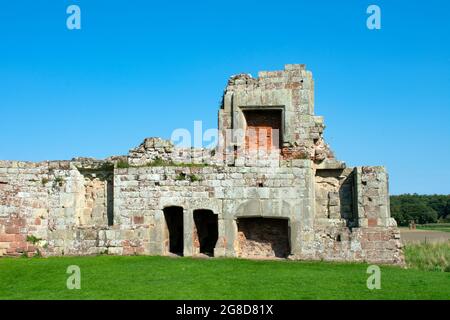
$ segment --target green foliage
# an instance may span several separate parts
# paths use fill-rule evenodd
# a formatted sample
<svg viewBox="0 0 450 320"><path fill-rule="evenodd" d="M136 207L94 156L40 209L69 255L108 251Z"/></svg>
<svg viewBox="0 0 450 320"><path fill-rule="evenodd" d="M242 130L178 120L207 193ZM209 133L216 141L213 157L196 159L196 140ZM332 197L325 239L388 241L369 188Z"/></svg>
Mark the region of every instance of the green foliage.
<svg viewBox="0 0 450 320"><path fill-rule="evenodd" d="M114 170L114 164L110 162L104 162L99 167L91 169L80 168L81 170L88 171L96 172L101 171L110 171Z"/></svg>
<svg viewBox="0 0 450 320"><path fill-rule="evenodd" d="M407 226L412 219L419 224L435 223L439 220L444 220L445 218L450 216L450 195L429 195L407 194L394 196L390 196L391 210L392 217L396 219L397 223L401 226Z"/></svg>
<svg viewBox="0 0 450 320"><path fill-rule="evenodd" d="M417 269L406 269L390 266L381 266L382 278L382 290L367 290L367 264L287 261L255 261L239 259L202 259L135 256L126 257L118 256L96 256L94 257L58 257L43 259L0 259L0 300L13 299L102 300L120 299L189 300L269 300L336 299L340 300L395 299L447 299L450 295L450 280L448 272L428 272ZM83 274L82 290L67 290L65 285L67 278L65 271L69 265L77 265L83 270L88 270Z"/></svg>
<svg viewBox="0 0 450 320"><path fill-rule="evenodd" d="M188 180L192 183L200 181L202 181L202 179L198 176L194 174L190 174L188 175L184 173L180 173L176 176L175 180L177 181L181 181Z"/></svg>
<svg viewBox="0 0 450 320"><path fill-rule="evenodd" d="M26 242L33 243L31 244L35 245L40 241L43 239L38 238L33 235L29 235L26 240L28 241Z"/></svg>
<svg viewBox="0 0 450 320"><path fill-rule="evenodd" d="M175 180L177 181L181 181L186 180L186 174L182 173L180 173L176 176Z"/></svg>
<svg viewBox="0 0 450 320"><path fill-rule="evenodd" d="M117 162L117 168L121 169L125 169L130 168L130 164L127 162L129 161L121 160Z"/></svg>
<svg viewBox="0 0 450 320"><path fill-rule="evenodd" d="M195 182L203 180L201 178L194 174L190 174L192 175L189 175L189 178L191 182Z"/></svg>
<svg viewBox="0 0 450 320"><path fill-rule="evenodd" d="M147 163L144 167L158 167L165 166L178 167L197 168L207 167L208 165L203 163L199 164L193 163L176 163L170 160L164 160L160 158L156 158L156 159L152 161Z"/></svg>
<svg viewBox="0 0 450 320"><path fill-rule="evenodd" d="M437 231L446 232L450 232L450 223L434 223L436 224L431 224L417 225L417 229L426 230Z"/></svg>
<svg viewBox="0 0 450 320"><path fill-rule="evenodd" d="M35 252L33 257L36 258L41 258L42 256L42 255L39 249L36 249L36 252Z"/></svg>
<svg viewBox="0 0 450 320"><path fill-rule="evenodd" d="M41 182L42 186L45 186L49 181L49 179L47 178L42 178Z"/></svg>
<svg viewBox="0 0 450 320"><path fill-rule="evenodd" d="M59 185L61 187L63 186L64 182L65 181L63 177L57 176L59 177L56 177L54 181L55 185Z"/></svg>
<svg viewBox="0 0 450 320"><path fill-rule="evenodd" d="M435 271L450 272L450 245L449 241L444 243L429 243L413 244L409 244L404 247L404 251L406 262L409 267L427 271Z"/></svg>
<svg viewBox="0 0 450 320"><path fill-rule="evenodd" d="M203 163L179 163L174 166L181 167L196 168L200 168L207 167L210 165Z"/></svg>
<svg viewBox="0 0 450 320"><path fill-rule="evenodd" d="M164 160L160 158L155 158L153 161L149 162L144 166L148 167L152 167L167 166L175 166L175 164L171 161Z"/></svg>

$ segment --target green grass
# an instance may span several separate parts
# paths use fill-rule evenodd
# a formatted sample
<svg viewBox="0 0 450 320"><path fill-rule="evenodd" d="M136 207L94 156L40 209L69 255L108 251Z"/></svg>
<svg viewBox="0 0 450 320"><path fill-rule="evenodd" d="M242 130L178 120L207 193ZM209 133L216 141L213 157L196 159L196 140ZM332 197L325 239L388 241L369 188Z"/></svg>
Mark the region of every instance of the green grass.
<svg viewBox="0 0 450 320"><path fill-rule="evenodd" d="M446 232L450 232L450 223L438 223L434 224L430 224L420 225L416 225L417 229L424 230L439 231Z"/></svg>
<svg viewBox="0 0 450 320"><path fill-rule="evenodd" d="M0 259L0 299L183 299L187 300L206 299L256 299L389 299L448 299L450 295L450 274L442 272L430 272L382 265L381 284L383 289L371 291L365 286L368 277L366 264L347 264L316 262L270 261L256 261L232 259L212 259L208 260L184 258L144 257L139 256L129 257L97 256L99 257L77 257L17 259ZM66 271L69 265L78 265L81 269L81 290L70 291L66 287L67 276Z"/></svg>
<svg viewBox="0 0 450 320"><path fill-rule="evenodd" d="M427 271L441 271L450 272L450 242L444 243L431 243L409 244L405 246L404 251L405 256L407 263L409 267Z"/></svg>
<svg viewBox="0 0 450 320"><path fill-rule="evenodd" d="M130 163L129 165L128 161L124 160L119 160L117 163L117 168L122 169L130 168Z"/></svg>

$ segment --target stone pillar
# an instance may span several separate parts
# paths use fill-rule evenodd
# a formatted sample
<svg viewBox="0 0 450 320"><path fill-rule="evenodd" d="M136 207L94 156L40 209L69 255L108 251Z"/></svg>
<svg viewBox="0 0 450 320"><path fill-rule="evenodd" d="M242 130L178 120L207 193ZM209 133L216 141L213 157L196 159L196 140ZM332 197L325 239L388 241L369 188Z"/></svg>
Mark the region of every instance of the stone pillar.
<svg viewBox="0 0 450 320"><path fill-rule="evenodd" d="M184 237L184 256L188 257L193 255L194 251L193 235L194 229L194 224L193 211L189 209L183 209L183 215Z"/></svg>
<svg viewBox="0 0 450 320"><path fill-rule="evenodd" d="M315 203L315 172L312 161L308 160L292 160L292 166L303 176L305 183L305 187L298 196L299 200L297 205L293 207L293 211L290 218L291 234L291 250L293 255L306 258L314 255L313 249L314 233Z"/></svg>
<svg viewBox="0 0 450 320"><path fill-rule="evenodd" d="M225 239L226 245L225 252L225 256L230 257L235 257L237 256L236 247L238 240L238 231L237 224L236 220L228 218L224 220L225 230Z"/></svg>
<svg viewBox="0 0 450 320"><path fill-rule="evenodd" d="M154 221L155 227L151 229L149 236L149 246L150 254L159 255L163 255L167 254L166 249L168 242L167 235L166 237L167 229L166 223L165 221L164 214L162 210L156 210L154 216Z"/></svg>
<svg viewBox="0 0 450 320"><path fill-rule="evenodd" d="M390 210L388 184L388 176L385 168L378 166L376 167L361 167L355 168L355 187L357 199L356 208L358 216L358 225L361 227L382 227L395 226L396 224L394 220L390 217Z"/></svg>
<svg viewBox="0 0 450 320"><path fill-rule="evenodd" d="M364 211L363 202L363 188L361 178L362 180L362 167L355 167L354 170L354 205L355 215L357 218L357 226L360 227L367 227L368 225L368 221Z"/></svg>
<svg viewBox="0 0 450 320"><path fill-rule="evenodd" d="M114 169L113 185L114 193L113 191L114 197L113 211L114 213L113 224L116 225L121 225L121 218L120 211L121 213L121 208L120 208L123 202L123 197L121 191L122 183L121 176L128 173L128 169Z"/></svg>
<svg viewBox="0 0 450 320"><path fill-rule="evenodd" d="M295 256L300 256L301 254L302 244L302 240L301 236L302 234L301 229L301 225L300 220L291 218L289 221L290 233L290 238L291 254ZM297 211L301 210L297 207L293 209Z"/></svg>
<svg viewBox="0 0 450 320"><path fill-rule="evenodd" d="M217 257L224 257L226 256L227 244L227 240L225 230L225 220L220 218L218 220L218 240L216 246L214 250L214 256Z"/></svg>
<svg viewBox="0 0 450 320"><path fill-rule="evenodd" d="M302 243L301 242L302 249L302 256L308 257L315 255L313 244L314 238L314 229L315 207L315 172L312 161L307 161L308 166L305 171L306 190L305 197L301 200L302 204L301 227L302 237L301 235Z"/></svg>

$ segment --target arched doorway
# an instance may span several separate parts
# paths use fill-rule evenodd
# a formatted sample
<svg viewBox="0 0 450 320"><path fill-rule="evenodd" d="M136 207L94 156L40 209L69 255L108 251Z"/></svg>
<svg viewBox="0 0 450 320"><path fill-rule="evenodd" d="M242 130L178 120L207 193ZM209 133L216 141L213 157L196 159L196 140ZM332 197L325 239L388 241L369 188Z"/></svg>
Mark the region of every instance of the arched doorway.
<svg viewBox="0 0 450 320"><path fill-rule="evenodd" d="M166 239L165 243L166 247L166 251L174 254L182 256L184 249L184 230L183 207L173 206L164 209L164 214L166 225Z"/></svg>
<svg viewBox="0 0 450 320"><path fill-rule="evenodd" d="M218 240L218 215L210 210L195 210L193 214L194 214L194 218L196 233L196 238L194 241L194 245L198 248L200 253L213 257L215 248Z"/></svg>

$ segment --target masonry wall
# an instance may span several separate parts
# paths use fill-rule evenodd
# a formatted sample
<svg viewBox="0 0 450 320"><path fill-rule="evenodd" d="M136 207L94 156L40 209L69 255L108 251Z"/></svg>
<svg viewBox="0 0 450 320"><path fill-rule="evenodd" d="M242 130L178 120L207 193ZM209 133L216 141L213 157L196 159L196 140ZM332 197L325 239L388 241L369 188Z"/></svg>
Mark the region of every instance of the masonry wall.
<svg viewBox="0 0 450 320"><path fill-rule="evenodd" d="M112 204L102 197L107 193L105 184L97 181L103 202L97 208L92 200L92 171L89 177L72 162L49 162L38 164L1 162L0 191L1 204L0 209L0 246L2 255L12 256L41 254L45 256L107 254L130 255L134 254L165 255L169 252L165 245L166 229L163 212L164 208L174 206L182 207L184 214L184 254L188 256L198 253L195 243L196 237L193 216L194 211L200 209L210 210L218 216L219 239L215 249L215 256L270 257L272 250L267 244L252 244L257 249L254 254L243 251L242 236L238 229L238 220L245 218L284 219L288 221L289 235L277 235L282 238L286 237L290 244L289 256L293 259L317 259L343 261L365 261L389 263L402 263L398 229L383 225L348 228L345 217L324 216L320 210L315 211L318 201L314 196L317 186L324 177L317 174L310 160L294 160L286 167L207 167L193 168L172 166L114 169L114 200ZM367 167L342 171L361 172L361 179L373 183L360 185L378 191L384 183L383 178L377 180L378 186L371 180L374 172L382 175L383 171ZM360 201L363 217L370 216L372 210L364 188ZM111 224L107 218L109 205L113 205L113 219ZM26 240L31 235L41 240L35 243ZM107 174L97 170L95 176ZM336 180L334 172L330 177Z"/></svg>
<svg viewBox="0 0 450 320"><path fill-rule="evenodd" d="M310 221L312 215L305 177L313 172L307 161L300 161L296 167L216 167L194 168L166 167L117 169L115 177L115 211L120 213L114 222L122 226L134 226L138 228L149 228L148 253L165 254L163 208L174 206L182 207L185 212L185 255L191 255L194 249L193 220L193 211L201 209L210 210L219 215L219 239L216 249L216 255L235 256L238 244L236 218L241 217L289 217L293 229L299 229L302 221ZM299 245L294 245L293 250L301 251ZM201 180L192 182L193 177Z"/></svg>
<svg viewBox="0 0 450 320"><path fill-rule="evenodd" d="M231 77L226 88L222 106L219 112L219 131L224 132L230 129L245 131L247 127L245 112L259 110L275 110L281 112L282 116L281 133L283 154L285 158L305 158L317 161L322 161L328 158L334 158L333 154L323 139L324 126L322 117L314 115L314 82L311 72L306 70L305 65L295 64L297 65L286 65L284 71L259 72L258 77L254 78L247 74L242 74ZM228 137L230 147L234 145L240 147L245 146L245 138L241 135Z"/></svg>
<svg viewBox="0 0 450 320"><path fill-rule="evenodd" d="M70 161L52 161L37 163L0 161L0 256L42 255L47 256L110 254L119 255L170 255L170 231L164 211L181 212L183 219L177 222L176 231L182 223L182 251L185 256L199 255L199 239L194 220L194 212L212 212L218 228L218 239L214 252L215 257L280 258L340 261L367 261L375 263L403 264L399 232L389 210L388 175L383 167L349 167L336 159L323 137L323 118L314 115L314 81L304 65L287 65L283 71L260 72L257 78L243 74L230 77L219 113L219 131L224 135L216 149L175 148L169 141L158 138L149 138L127 155L100 160L77 158ZM245 134L247 127L281 128L282 144L279 149L254 150L245 146L249 141ZM245 113L258 115L251 119L245 117Z"/></svg>

